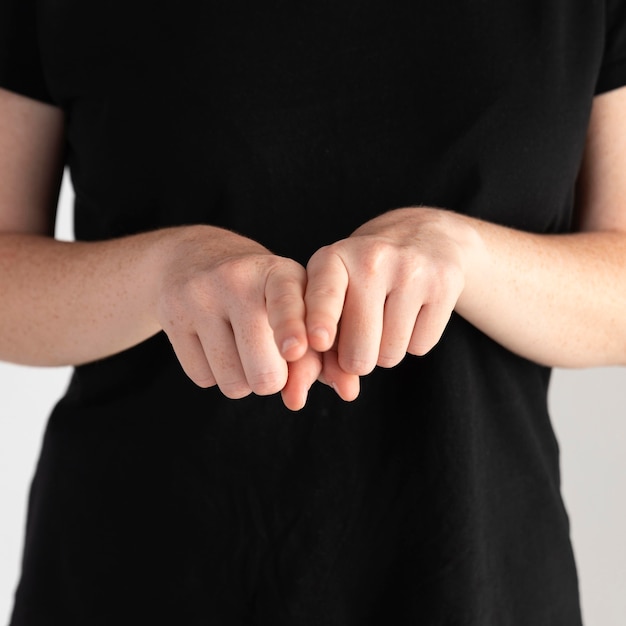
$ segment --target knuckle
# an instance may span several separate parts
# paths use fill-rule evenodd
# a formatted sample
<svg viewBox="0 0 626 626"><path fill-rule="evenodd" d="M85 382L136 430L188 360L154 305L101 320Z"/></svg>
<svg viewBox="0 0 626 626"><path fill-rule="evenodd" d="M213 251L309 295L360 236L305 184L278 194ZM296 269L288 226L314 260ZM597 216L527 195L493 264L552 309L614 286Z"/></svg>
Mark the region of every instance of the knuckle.
<svg viewBox="0 0 626 626"><path fill-rule="evenodd" d="M389 243L377 240L370 243L365 253L362 255L360 263L360 269L366 277L373 277L380 273L389 258L391 246Z"/></svg>
<svg viewBox="0 0 626 626"><path fill-rule="evenodd" d="M330 283L323 283L318 285L307 291L306 296L307 300L316 299L333 299L343 298L344 290L338 285Z"/></svg>
<svg viewBox="0 0 626 626"><path fill-rule="evenodd" d="M404 356L404 354L400 355L389 353L385 354L381 353L378 358L377 365L384 368L391 368L399 364Z"/></svg>
<svg viewBox="0 0 626 626"><path fill-rule="evenodd" d="M430 345L422 342L416 342L409 345L408 353L415 356L424 356L430 351L431 347Z"/></svg>
<svg viewBox="0 0 626 626"><path fill-rule="evenodd" d="M238 380L234 381L223 381L219 383L219 389L228 399L240 399L249 395L252 391L249 385L245 381Z"/></svg>
<svg viewBox="0 0 626 626"><path fill-rule="evenodd" d="M224 273L230 280L241 279L245 279L250 273L250 258L246 256L230 258L226 261L218 265L218 270Z"/></svg>
<svg viewBox="0 0 626 626"><path fill-rule="evenodd" d="M407 352L415 356L424 356L436 345L438 338L434 341L428 337L424 336L421 336L414 339L412 339L408 347Z"/></svg>
<svg viewBox="0 0 626 626"><path fill-rule="evenodd" d="M300 285L302 280L306 275L306 271L302 265L293 259L286 257L275 257L274 271L280 270L284 280L296 286Z"/></svg>
<svg viewBox="0 0 626 626"><path fill-rule="evenodd" d="M349 374L354 374L360 376L368 375L374 369L375 363L371 363L369 360L356 357L340 357L340 367Z"/></svg>
<svg viewBox="0 0 626 626"><path fill-rule="evenodd" d="M290 292L299 292L306 277L305 269L294 260L278 257L274 257L269 263L266 269L266 281L280 284L282 290L287 290Z"/></svg>
<svg viewBox="0 0 626 626"><path fill-rule="evenodd" d="M335 243L323 246L317 249L310 258L307 264L307 270L318 265L318 264L323 265L327 260L329 256L333 255L338 253L338 245L336 241Z"/></svg>
<svg viewBox="0 0 626 626"><path fill-rule="evenodd" d="M203 309L208 308L212 300L210 286L205 275L199 275L190 278L186 286L186 296L185 300L200 305ZM183 301L178 305L180 309L185 306Z"/></svg>
<svg viewBox="0 0 626 626"><path fill-rule="evenodd" d="M198 387L205 388L209 388L216 385L216 381L212 375L200 374L196 375L191 373L190 378Z"/></svg>
<svg viewBox="0 0 626 626"><path fill-rule="evenodd" d="M301 300L298 295L292 292L282 292L271 296L267 300L267 307L282 312L287 311L300 306Z"/></svg>
<svg viewBox="0 0 626 626"><path fill-rule="evenodd" d="M242 295L248 291L256 273L254 268L249 259L245 258L240 258L230 259L226 262L219 264L214 271L217 282L222 285L230 292L236 295Z"/></svg>
<svg viewBox="0 0 626 626"><path fill-rule="evenodd" d="M403 247L398 253L394 259L395 269L394 279L396 288L405 289L410 289L427 284L433 284L436 272L435 263L427 254L418 249Z"/></svg>
<svg viewBox="0 0 626 626"><path fill-rule="evenodd" d="M286 377L279 372L273 371L265 372L256 373L248 382L252 392L258 395L271 395L282 390L286 383Z"/></svg>

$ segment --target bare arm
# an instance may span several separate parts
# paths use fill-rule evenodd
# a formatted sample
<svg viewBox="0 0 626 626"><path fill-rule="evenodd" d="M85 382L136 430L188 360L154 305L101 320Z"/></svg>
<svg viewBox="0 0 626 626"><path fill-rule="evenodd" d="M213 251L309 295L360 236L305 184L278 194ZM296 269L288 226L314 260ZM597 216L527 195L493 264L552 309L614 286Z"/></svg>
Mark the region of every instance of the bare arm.
<svg viewBox="0 0 626 626"><path fill-rule="evenodd" d="M52 234L63 164L64 136L64 116L60 109L0 90L0 294L0 358L11 362L35 365L55 365L78 364L104 357L140 342L159 331L154 312L154 298L160 253L157 248L168 238L163 232L98 243L68 243L54 240Z"/></svg>
<svg viewBox="0 0 626 626"><path fill-rule="evenodd" d="M294 261L276 256L258 243L237 234L207 225L169 228L101 242L60 242L51 237L63 165L64 121L61 110L0 89L0 314L0 359L22 364L41 365L81 364L120 352L165 329L184 371L200 386L218 385L227 396L235 399L253 392L262 395L282 392L286 405L296 410L304 404L309 386L319 377L322 357L307 348L303 295L306 278L305 269ZM355 396L358 379L337 374L337 383L347 397Z"/></svg>
<svg viewBox="0 0 626 626"><path fill-rule="evenodd" d="M474 224L483 240L487 253L474 279L470 281L458 304L459 312L489 335L519 354L548 365L567 367L585 367L601 365L626 365L626 87L595 98L577 195L577 232L570 235L534 235L481 223Z"/></svg>
<svg viewBox="0 0 626 626"><path fill-rule="evenodd" d="M406 208L384 214L360 227L351 237L317 252L308 264L307 321L310 344L317 350L325 350L334 341L340 315L339 362L346 371L363 375L377 365L388 367L400 362L406 352L423 355L437 343L454 309L486 334L517 354L546 365L568 367L626 364L626 159L626 87L595 98L578 195L579 232L563 235L534 235L433 208Z"/></svg>

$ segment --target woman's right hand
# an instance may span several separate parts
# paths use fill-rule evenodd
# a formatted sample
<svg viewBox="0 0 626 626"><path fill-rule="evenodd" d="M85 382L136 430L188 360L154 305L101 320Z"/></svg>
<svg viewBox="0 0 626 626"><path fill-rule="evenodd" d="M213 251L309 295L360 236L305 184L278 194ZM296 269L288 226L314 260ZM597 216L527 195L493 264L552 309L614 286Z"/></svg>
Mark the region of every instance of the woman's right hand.
<svg viewBox="0 0 626 626"><path fill-rule="evenodd" d="M321 376L323 365L322 356L308 347L305 320L304 292L306 284L306 270L294 260L274 255L260 244L235 233L208 226L191 226L177 229L177 236L169 239L163 264L156 305L157 320L168 336L182 368L192 381L203 388L217 385L223 394L230 398L241 398L249 394L268 395L281 392L285 405L294 411L304 407L309 387ZM347 399L353 394L356 377L339 373L333 382L338 393Z"/></svg>
<svg viewBox="0 0 626 626"><path fill-rule="evenodd" d="M204 226L192 226L178 230L178 236L168 246L168 257L164 265L157 304L158 321L170 340L182 368L192 381L203 388L218 385L223 394L232 399L241 398L251 393L266 395L277 393L285 387L288 376L287 360L296 361L306 355L307 347L303 295L306 278L305 269L293 260L276 256L259 244L232 232Z"/></svg>
<svg viewBox="0 0 626 626"><path fill-rule="evenodd" d="M0 163L0 360L32 366L81 365L122 352L165 329L185 371L200 386L218 385L228 397L237 398L252 392L266 394L280 391L287 406L295 410L303 407L309 386L318 378L334 384L343 398L352 399L359 380L343 377L330 353L323 357L308 348L304 323L304 269L297 262L273 255L261 245L229 231L204 225L166 228L97 241L58 241L54 237L55 210L64 169L66 142L65 115L61 109L0 89L0 155L11 155Z"/></svg>

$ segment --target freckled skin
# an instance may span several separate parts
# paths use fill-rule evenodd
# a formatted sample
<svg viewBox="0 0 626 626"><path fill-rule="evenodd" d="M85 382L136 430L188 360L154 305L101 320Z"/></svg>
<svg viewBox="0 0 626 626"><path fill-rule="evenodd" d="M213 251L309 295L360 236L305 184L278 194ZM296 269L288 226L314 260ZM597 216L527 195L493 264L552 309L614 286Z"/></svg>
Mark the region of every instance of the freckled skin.
<svg viewBox="0 0 626 626"><path fill-rule="evenodd" d="M424 355L438 342L453 309L505 348L544 365L568 367L626 364L626 211L626 177L614 175L626 168L626 88L595 97L577 193L577 233L539 236L430 207L408 207L390 211L362 225L348 238L318 250L304 268L292 260L274 256L260 244L225 230L204 225L167 228L106 241L64 242L53 239L51 213L63 170L64 117L57 108L0 90L0 153L4 184L0 190L0 359L30 365L78 365L121 352L164 329L184 369L200 386L222 385L230 395L281 393L288 408L299 409L316 379L333 386L346 401L358 396L359 378L377 366L392 367L408 353Z"/></svg>

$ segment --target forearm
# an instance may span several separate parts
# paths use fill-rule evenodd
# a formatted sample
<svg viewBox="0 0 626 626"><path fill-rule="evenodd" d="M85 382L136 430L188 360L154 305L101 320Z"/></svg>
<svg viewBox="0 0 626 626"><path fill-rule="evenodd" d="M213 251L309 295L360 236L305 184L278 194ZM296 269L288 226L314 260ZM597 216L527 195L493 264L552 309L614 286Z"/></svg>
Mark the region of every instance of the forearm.
<svg viewBox="0 0 626 626"><path fill-rule="evenodd" d="M80 364L110 355L137 344L160 330L154 315L157 280L161 262L171 241L183 231L169 229L107 241L97 242L60 242L47 237L19 234L0 234L0 359L26 365L57 365Z"/></svg>
<svg viewBox="0 0 626 626"><path fill-rule="evenodd" d="M456 311L496 341L519 355L549 366L569 367L626 364L626 234L619 232L591 232L560 235L538 235L514 230L476 220L469 220L480 236L483 248L467 275L465 287L457 304Z"/></svg>

